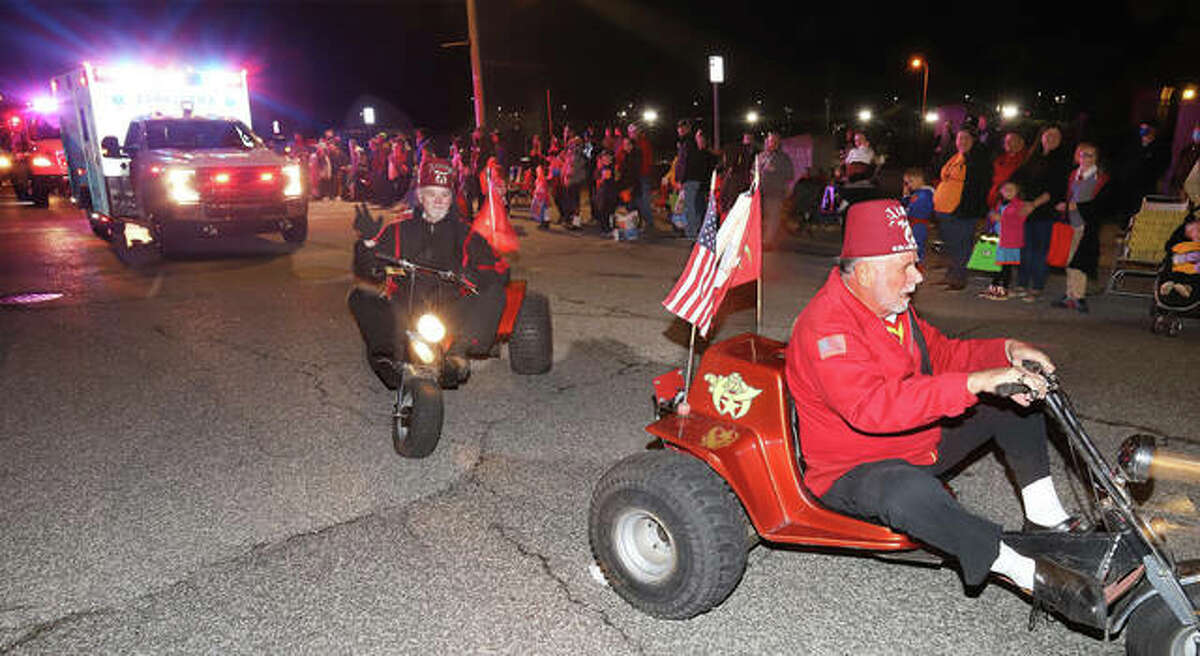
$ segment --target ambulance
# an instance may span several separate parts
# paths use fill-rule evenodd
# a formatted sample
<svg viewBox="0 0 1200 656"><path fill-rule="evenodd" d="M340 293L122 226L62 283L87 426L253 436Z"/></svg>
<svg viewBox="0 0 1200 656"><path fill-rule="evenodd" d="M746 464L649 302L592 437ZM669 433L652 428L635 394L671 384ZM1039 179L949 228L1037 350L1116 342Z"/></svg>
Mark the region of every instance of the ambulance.
<svg viewBox="0 0 1200 656"><path fill-rule="evenodd" d="M308 199L300 165L272 151L250 128L251 119L246 71L131 65L92 65L86 61L80 69L52 78L51 89L57 102L73 197L86 212L94 231L103 238L118 237L118 248L151 248L168 255L185 241L241 234L279 233L287 242L303 243L307 236Z"/></svg>

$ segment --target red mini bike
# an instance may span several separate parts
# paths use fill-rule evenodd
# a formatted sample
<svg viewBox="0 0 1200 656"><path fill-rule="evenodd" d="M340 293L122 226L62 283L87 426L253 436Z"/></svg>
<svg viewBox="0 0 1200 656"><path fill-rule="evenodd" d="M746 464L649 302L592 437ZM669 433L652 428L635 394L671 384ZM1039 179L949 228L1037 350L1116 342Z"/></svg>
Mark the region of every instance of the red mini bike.
<svg viewBox="0 0 1200 656"><path fill-rule="evenodd" d="M784 378L785 343L745 333L713 345L703 355L692 386L684 399L684 379L677 370L656 380L656 421L646 428L665 448L632 455L614 465L595 486L589 517L589 535L593 553L612 588L635 608L658 618L685 619L706 612L722 602L737 587L746 566L748 550L758 542L871 552L887 560L941 561L941 557L893 530L827 510L805 487L796 414ZM1139 513L1127 490L1127 483L1144 481L1155 454L1152 438L1138 435L1126 441L1119 458L1121 470L1109 466L1084 430L1054 376L1046 376L1052 388L1044 400L1046 411L1058 421L1084 468L1092 493L1090 515L1100 529L1089 533L1005 533L1004 541L1026 555L1051 559L1074 570L1094 575L1105 587L1108 616L1103 626L1086 627L1110 637L1125 628L1128 654L1200 654L1200 624L1195 613L1200 595L1200 569L1175 561L1154 529ZM680 412L684 400L689 407L686 415Z"/></svg>
<svg viewBox="0 0 1200 656"><path fill-rule="evenodd" d="M422 458L431 454L440 440L444 416L443 389L455 389L467 381L450 364L445 356L447 330L442 318L444 304L450 300L439 293L428 303L416 308L411 299L416 295L410 292L408 312L413 325L406 333L396 360L386 364L398 375L392 417L393 448L400 456ZM544 374L552 367L552 326L548 299L544 295L527 290L524 279L506 283L504 304L491 356L499 356L501 343L507 343L511 370L520 375ZM386 264L385 273L402 284L414 284L418 276L430 276L454 285L464 293L477 294L476 286L457 272L432 268L376 253L376 257Z"/></svg>

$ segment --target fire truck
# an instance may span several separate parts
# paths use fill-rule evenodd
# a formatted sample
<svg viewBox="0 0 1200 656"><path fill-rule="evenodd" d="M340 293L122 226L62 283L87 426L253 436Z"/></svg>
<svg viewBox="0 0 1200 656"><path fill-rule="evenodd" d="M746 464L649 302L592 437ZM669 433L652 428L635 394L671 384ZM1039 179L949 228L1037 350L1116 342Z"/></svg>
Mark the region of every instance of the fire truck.
<svg viewBox="0 0 1200 656"><path fill-rule="evenodd" d="M307 195L300 165L272 151L250 128L251 121L246 71L129 65L85 65L53 79L50 86L58 103L73 196L86 213L94 231L124 249L153 248L167 255L182 241L239 234L279 233L288 242L303 243L307 236Z"/></svg>
<svg viewBox="0 0 1200 656"><path fill-rule="evenodd" d="M68 178L67 163L60 135L59 124L51 99L39 98L24 107L4 111L2 115L3 127L0 131L0 178L6 178L10 181L19 200L30 201L36 207L48 207L50 193L65 193Z"/></svg>

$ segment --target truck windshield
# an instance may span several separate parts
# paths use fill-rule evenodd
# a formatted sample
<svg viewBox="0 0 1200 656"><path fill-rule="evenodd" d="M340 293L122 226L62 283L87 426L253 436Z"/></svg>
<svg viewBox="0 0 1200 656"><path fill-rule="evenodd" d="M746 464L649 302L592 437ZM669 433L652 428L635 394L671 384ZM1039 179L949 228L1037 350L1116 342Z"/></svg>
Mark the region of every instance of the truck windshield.
<svg viewBox="0 0 1200 656"><path fill-rule="evenodd" d="M176 148L181 149L235 149L250 150L262 144L247 126L237 121L198 119L160 119L146 122L147 147L151 149Z"/></svg>
<svg viewBox="0 0 1200 656"><path fill-rule="evenodd" d="M30 122L30 134L35 140L52 139L60 139L60 131L56 120L44 117L35 117Z"/></svg>

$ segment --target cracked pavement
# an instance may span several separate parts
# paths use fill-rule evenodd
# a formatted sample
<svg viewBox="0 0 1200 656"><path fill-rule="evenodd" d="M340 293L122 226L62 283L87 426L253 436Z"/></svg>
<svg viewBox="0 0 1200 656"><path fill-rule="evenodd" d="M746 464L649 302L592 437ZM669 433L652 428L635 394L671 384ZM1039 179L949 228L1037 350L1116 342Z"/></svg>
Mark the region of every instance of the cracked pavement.
<svg viewBox="0 0 1200 656"><path fill-rule="evenodd" d="M668 316L659 304L688 255L682 240L637 244L528 230L514 270L551 299L555 336L555 367L548 376L516 377L504 359L476 362L468 385L446 395L446 435L431 458L411 462L393 455L387 430L391 396L369 376L345 301L351 207L314 203L311 242L295 252L267 239L232 243L233 257L203 251L148 272L128 272L67 212L35 218L67 234L56 242L0 245L2 261L11 262L0 293L57 286L68 293L62 300L31 310L0 310L0 398L4 399L0 445L0 653L604 653L840 653L881 650L927 654L1120 653L1120 647L1054 625L1026 633L1027 603L1000 587L965 594L954 570L888 564L870 558L758 546L740 586L720 608L688 622L663 622L644 617L591 577L586 521L592 486L611 464L648 443L650 380L685 360L688 328ZM1194 405L1163 400L1188 398L1188 359L1200 329L1168 342L1144 329L1145 307L1130 299L1098 299L1088 319L1015 304L994 304L926 289L917 306L948 334L1013 334L1046 346L1057 359L1085 423L1108 454L1129 431L1152 432L1186 446L1199 419ZM830 262L828 245L808 244L768 260L763 333L783 339L799 306L819 286ZM1014 494L996 458L987 454L955 481L963 502L1014 527L1020 518ZM49 281L20 265L51 247L59 259L86 263ZM753 297L730 299L721 335L753 330ZM1158 501L1189 493L1185 485L1165 484L1152 491ZM1196 535L1182 535L1171 544L1195 554Z"/></svg>

